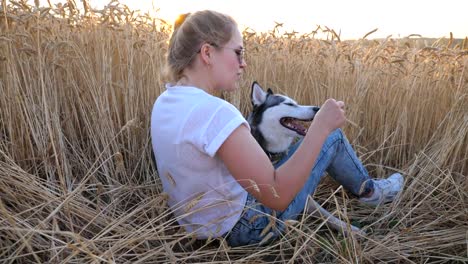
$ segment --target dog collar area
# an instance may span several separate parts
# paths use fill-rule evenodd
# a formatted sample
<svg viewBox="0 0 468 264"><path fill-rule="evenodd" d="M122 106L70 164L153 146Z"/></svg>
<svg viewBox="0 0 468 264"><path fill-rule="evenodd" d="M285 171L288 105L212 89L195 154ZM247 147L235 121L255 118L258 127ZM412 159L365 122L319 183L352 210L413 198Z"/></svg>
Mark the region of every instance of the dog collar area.
<svg viewBox="0 0 468 264"><path fill-rule="evenodd" d="M281 160L282 158L286 156L286 152L282 152L276 153L267 152L267 154L269 157L270 161L274 164L275 164Z"/></svg>

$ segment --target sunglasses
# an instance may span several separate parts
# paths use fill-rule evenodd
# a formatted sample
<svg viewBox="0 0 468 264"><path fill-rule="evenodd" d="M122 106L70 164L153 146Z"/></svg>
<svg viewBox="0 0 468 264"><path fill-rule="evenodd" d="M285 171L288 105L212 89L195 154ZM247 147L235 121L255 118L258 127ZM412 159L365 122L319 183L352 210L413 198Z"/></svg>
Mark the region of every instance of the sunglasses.
<svg viewBox="0 0 468 264"><path fill-rule="evenodd" d="M233 50L237 57L239 64L242 64L245 59L245 49L241 47L242 48L234 48L223 46L218 46L217 44L213 43L207 43L214 47L221 48L223 48ZM201 52L201 48L200 51L199 49L197 53L199 53Z"/></svg>
<svg viewBox="0 0 468 264"><path fill-rule="evenodd" d="M223 46L218 48L223 48L233 50L237 57L239 64L242 64L245 58L244 55L245 57L245 49L243 48L237 48L225 47Z"/></svg>

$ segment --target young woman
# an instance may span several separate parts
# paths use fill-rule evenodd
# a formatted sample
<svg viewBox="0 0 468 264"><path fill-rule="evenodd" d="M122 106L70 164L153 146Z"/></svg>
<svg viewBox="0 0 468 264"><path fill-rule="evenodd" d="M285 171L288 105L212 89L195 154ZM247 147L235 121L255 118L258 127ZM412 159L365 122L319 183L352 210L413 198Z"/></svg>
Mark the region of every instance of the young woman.
<svg viewBox="0 0 468 264"><path fill-rule="evenodd" d="M289 155L274 166L251 134L249 125L238 109L226 101L210 94L220 91L233 91L238 89L238 82L246 66L242 36L235 21L227 15L208 10L185 15L176 22L167 53L167 72L170 79L165 91L157 98L153 108L151 120L151 134L158 172L165 192L169 194L169 204L177 219L178 223L201 239L212 237L224 237L231 246L258 243L264 239L263 229L269 224L269 218L257 215L274 215L278 220L269 237L273 239L279 236L284 229L284 220L295 219L304 209L308 196L312 195L325 171L363 202L372 205L392 201L403 187L403 176L397 173L386 179L375 180L370 178L347 140L339 128L345 123L344 102L331 99L326 100L315 117L306 136L289 150Z"/></svg>

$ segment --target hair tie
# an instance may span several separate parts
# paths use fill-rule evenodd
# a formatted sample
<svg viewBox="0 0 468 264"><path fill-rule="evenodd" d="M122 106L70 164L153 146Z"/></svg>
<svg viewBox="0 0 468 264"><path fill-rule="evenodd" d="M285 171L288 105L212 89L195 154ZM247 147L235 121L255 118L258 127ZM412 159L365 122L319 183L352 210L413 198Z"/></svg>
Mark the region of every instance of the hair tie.
<svg viewBox="0 0 468 264"><path fill-rule="evenodd" d="M174 26L174 30L177 30L184 22L191 13L187 13L183 14L180 14L175 21Z"/></svg>

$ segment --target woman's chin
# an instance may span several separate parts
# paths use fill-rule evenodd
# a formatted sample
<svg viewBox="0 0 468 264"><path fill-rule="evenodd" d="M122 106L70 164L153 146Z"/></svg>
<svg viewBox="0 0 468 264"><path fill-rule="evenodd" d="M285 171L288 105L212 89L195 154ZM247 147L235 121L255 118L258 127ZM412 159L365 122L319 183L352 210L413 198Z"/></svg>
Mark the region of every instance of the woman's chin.
<svg viewBox="0 0 468 264"><path fill-rule="evenodd" d="M240 86L239 82L237 82L233 83L234 84L223 86L225 87L221 90L228 92L230 92L238 90Z"/></svg>
<svg viewBox="0 0 468 264"><path fill-rule="evenodd" d="M227 90L231 92L234 91L238 90L240 86L239 82L237 82L230 88L232 89Z"/></svg>

